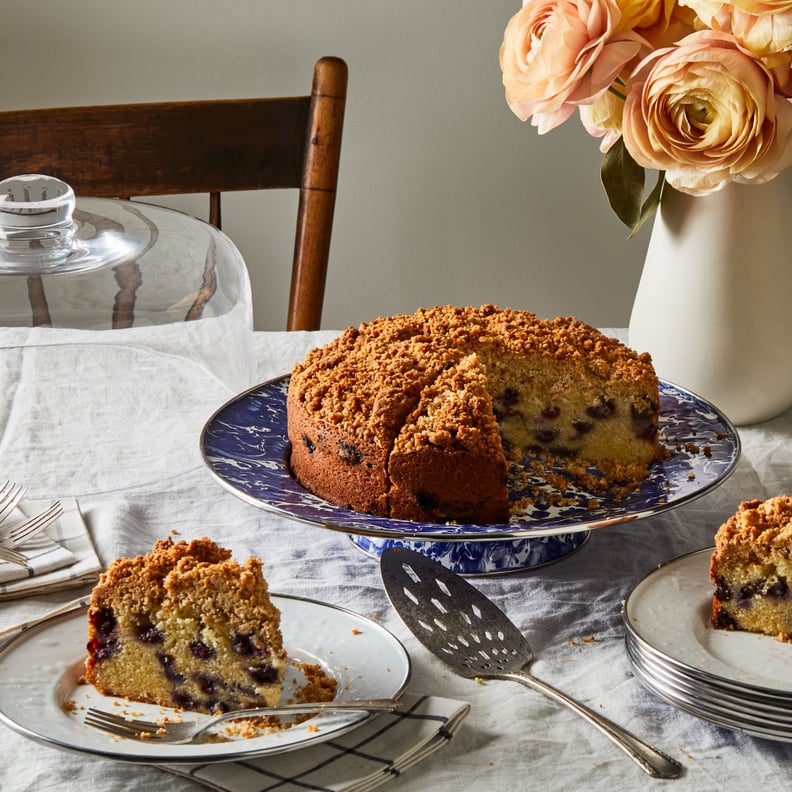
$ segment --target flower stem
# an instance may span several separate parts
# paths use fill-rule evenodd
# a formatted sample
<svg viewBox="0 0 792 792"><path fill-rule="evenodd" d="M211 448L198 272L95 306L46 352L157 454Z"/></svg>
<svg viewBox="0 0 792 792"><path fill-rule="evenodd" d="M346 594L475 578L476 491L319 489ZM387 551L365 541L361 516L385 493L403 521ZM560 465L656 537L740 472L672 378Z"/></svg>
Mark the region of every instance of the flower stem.
<svg viewBox="0 0 792 792"><path fill-rule="evenodd" d="M615 84L611 84L608 89L610 93L623 101L626 101L626 94L618 90L615 86Z"/></svg>

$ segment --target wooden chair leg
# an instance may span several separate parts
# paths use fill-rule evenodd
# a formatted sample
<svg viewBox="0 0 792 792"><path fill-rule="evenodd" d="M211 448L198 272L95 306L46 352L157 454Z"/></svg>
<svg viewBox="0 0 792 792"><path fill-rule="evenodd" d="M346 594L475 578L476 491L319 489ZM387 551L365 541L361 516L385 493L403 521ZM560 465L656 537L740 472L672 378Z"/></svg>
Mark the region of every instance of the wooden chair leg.
<svg viewBox="0 0 792 792"><path fill-rule="evenodd" d="M298 221L287 323L287 330L316 330L320 327L337 185L341 142L340 135L327 131L340 128L345 110L348 71L344 62L336 58L323 58L318 61L315 69L309 118L308 135L298 210ZM304 251L314 249L314 253L309 257Z"/></svg>
<svg viewBox="0 0 792 792"><path fill-rule="evenodd" d="M44 288L41 276L37 275L30 275L27 279L29 300L32 308L32 326L37 327L45 327L53 325Z"/></svg>
<svg viewBox="0 0 792 792"><path fill-rule="evenodd" d="M209 223L221 230L221 194L218 192L212 192L210 195L210 202Z"/></svg>

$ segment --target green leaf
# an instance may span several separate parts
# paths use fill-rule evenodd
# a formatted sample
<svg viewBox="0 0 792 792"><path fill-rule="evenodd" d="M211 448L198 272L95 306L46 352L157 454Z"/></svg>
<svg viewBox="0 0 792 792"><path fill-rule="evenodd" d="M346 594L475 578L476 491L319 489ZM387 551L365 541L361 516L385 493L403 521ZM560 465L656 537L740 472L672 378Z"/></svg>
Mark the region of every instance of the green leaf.
<svg viewBox="0 0 792 792"><path fill-rule="evenodd" d="M641 211L645 178L644 169L636 163L625 147L623 139L619 138L604 156L601 167L601 179L611 207L619 219L632 230L641 222Z"/></svg>
<svg viewBox="0 0 792 792"><path fill-rule="evenodd" d="M633 237L649 218L653 216L660 203L665 177L665 171L659 171L657 182L645 201L643 201L645 178L645 169L637 164L620 138L604 156L601 167L601 180L606 192L611 207L620 220L631 229L628 239Z"/></svg>
<svg viewBox="0 0 792 792"><path fill-rule="evenodd" d="M632 227L628 238L632 238L648 219L652 217L659 206L665 181L665 171L659 171L657 181L653 189L643 204L637 221Z"/></svg>

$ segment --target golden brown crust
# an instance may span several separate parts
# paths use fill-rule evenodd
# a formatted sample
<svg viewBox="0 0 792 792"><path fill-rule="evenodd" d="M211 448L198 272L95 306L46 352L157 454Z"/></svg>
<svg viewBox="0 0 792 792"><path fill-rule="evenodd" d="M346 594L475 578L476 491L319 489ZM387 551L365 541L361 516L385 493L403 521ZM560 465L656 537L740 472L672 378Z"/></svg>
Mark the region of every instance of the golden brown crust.
<svg viewBox="0 0 792 792"><path fill-rule="evenodd" d="M445 306L419 310L415 314L381 318L348 330L327 346L314 350L292 370L287 403L292 472L303 486L335 504L374 514L415 520L402 481L396 498L388 495L394 487L391 470L403 470L403 452L390 459L395 449L423 449L425 459L414 467L431 462L436 482L444 475L449 482L461 471L460 433L475 424L479 444L486 434L487 452L466 450L483 460L485 454L502 455L500 434L511 447L563 456L578 456L600 466L621 486L635 486L658 456L657 421L659 410L658 382L648 355L640 355L575 318L541 319L530 313L486 305L479 308ZM433 412L431 432L413 414L422 411L437 382L450 370L464 365L486 378L489 415L461 397ZM491 495L502 505L494 520L491 506L481 510L474 522L506 522L509 516L506 491L499 472L490 474ZM454 518L443 509L433 513L418 509L431 522ZM464 512L475 515L478 496ZM421 502L421 491L414 492L413 501ZM476 364L462 364L472 354ZM492 424L493 412L500 426ZM446 449L446 464L440 463Z"/></svg>
<svg viewBox="0 0 792 792"><path fill-rule="evenodd" d="M574 317L557 317L551 320L542 319L529 312L484 305L480 308L457 308L450 306L420 311L417 315L426 316L432 333L468 342L502 345L519 355L540 354L544 357L570 361L587 368L596 376L608 379L616 378L639 382L655 375L648 354L639 354Z"/></svg>
<svg viewBox="0 0 792 792"><path fill-rule="evenodd" d="M716 559L731 556L739 559L746 563L756 562L770 548L792 548L792 496L778 496L764 501L757 499L741 502L737 510L719 529L716 535Z"/></svg>

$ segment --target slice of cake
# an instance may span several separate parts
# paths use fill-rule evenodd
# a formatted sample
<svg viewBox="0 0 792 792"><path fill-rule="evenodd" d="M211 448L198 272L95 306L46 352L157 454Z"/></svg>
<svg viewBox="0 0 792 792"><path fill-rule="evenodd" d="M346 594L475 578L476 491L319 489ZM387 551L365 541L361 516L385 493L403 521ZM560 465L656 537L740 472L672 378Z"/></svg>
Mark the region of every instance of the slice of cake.
<svg viewBox="0 0 792 792"><path fill-rule="evenodd" d="M444 372L422 392L418 405L405 422L394 444L389 458L390 510L407 519L436 522L481 520L485 522L495 522L508 512L507 465L486 379L477 355L470 355Z"/></svg>
<svg viewBox="0 0 792 792"><path fill-rule="evenodd" d="M205 712L218 712L278 704L287 660L280 632L280 613L271 601L259 558L250 558L243 566L231 559L231 553L205 538L189 542L158 541L148 555L116 560L101 577L92 594L88 611L89 625L85 679L104 694L124 697L138 701Z"/></svg>
<svg viewBox="0 0 792 792"><path fill-rule="evenodd" d="M792 496L778 496L763 502L759 500L742 502L737 511L719 529L715 537L715 546L710 565L710 578L716 589L713 599L712 623L715 628L747 631L775 636L779 640L792 642Z"/></svg>

